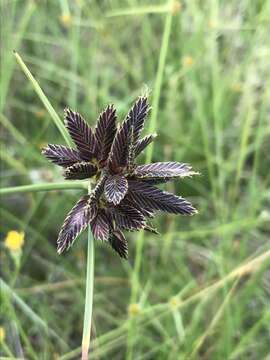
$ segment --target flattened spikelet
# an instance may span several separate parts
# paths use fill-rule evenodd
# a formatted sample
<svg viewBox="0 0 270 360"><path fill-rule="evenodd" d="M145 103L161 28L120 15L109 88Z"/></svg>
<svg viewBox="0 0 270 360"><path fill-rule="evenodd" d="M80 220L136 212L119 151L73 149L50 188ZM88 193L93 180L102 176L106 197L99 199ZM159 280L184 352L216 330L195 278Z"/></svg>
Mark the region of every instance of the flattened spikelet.
<svg viewBox="0 0 270 360"><path fill-rule="evenodd" d="M63 167L67 167L73 165L78 162L81 161L79 153L74 149L69 148L65 146L61 145L48 144L44 149L43 147L42 153L47 159L56 164Z"/></svg>
<svg viewBox="0 0 270 360"><path fill-rule="evenodd" d="M68 214L64 222L58 237L57 242L57 250L59 254L68 249L72 245L76 238L87 226L92 216L90 200L90 195L85 195L87 196L82 197L71 210Z"/></svg>
<svg viewBox="0 0 270 360"><path fill-rule="evenodd" d="M174 162L158 162L154 163L144 165L137 166L134 173L137 178L152 179L167 178L165 179L174 178L181 178L191 176L197 173L192 170L192 167L189 165L184 163Z"/></svg>
<svg viewBox="0 0 270 360"><path fill-rule="evenodd" d="M67 108L65 111L65 121L66 127L72 139L76 145L78 150L80 153L83 160L89 161L95 154L97 149L97 145L95 137L92 130L86 122L79 113L73 111Z"/></svg>
<svg viewBox="0 0 270 360"><path fill-rule="evenodd" d="M127 259L128 257L128 244L123 234L120 230L116 231L115 231L110 235L109 242L112 248L118 253L121 258Z"/></svg>
<svg viewBox="0 0 270 360"><path fill-rule="evenodd" d="M158 211L164 211L170 213L186 215L192 215L197 212L195 208L188 201L183 198L159 189L146 183L135 181L129 181L129 187L131 192L134 197L136 197L137 201L141 203L143 207Z"/></svg>
<svg viewBox="0 0 270 360"><path fill-rule="evenodd" d="M115 205L119 204L120 202L124 197L128 189L128 183L127 179L123 176L119 175L114 175L108 177L105 183L105 187L104 191L106 199L110 202L111 202Z"/></svg>
<svg viewBox="0 0 270 360"><path fill-rule="evenodd" d="M107 158L111 148L117 128L116 127L116 111L113 105L109 105L100 115L95 129L95 135L97 146L97 156L101 161L105 161Z"/></svg>
<svg viewBox="0 0 270 360"><path fill-rule="evenodd" d="M135 146L137 142L142 131L144 127L145 120L147 116L150 109L147 98L145 97L139 97L139 98L135 103L130 110L128 114L127 119L129 119L134 129L133 132L133 140Z"/></svg>
<svg viewBox="0 0 270 360"><path fill-rule="evenodd" d="M156 138L156 134L150 134L152 135L148 135L141 139L137 141L137 142L134 148L134 158L135 158Z"/></svg>
<svg viewBox="0 0 270 360"><path fill-rule="evenodd" d="M99 210L96 216L91 222L91 228L93 235L95 239L103 241L107 241L109 237L109 226L108 221L106 217L105 213L103 209L99 209Z"/></svg>
<svg viewBox="0 0 270 360"><path fill-rule="evenodd" d="M90 163L84 162L79 162L81 163L77 163L69 167L64 171L64 175L65 179L88 179L95 175L97 172L97 167L94 165Z"/></svg>
<svg viewBox="0 0 270 360"><path fill-rule="evenodd" d="M138 230L144 227L146 223L145 222L145 218L141 212L134 207L126 205L121 204L113 209L112 214L113 220L114 218L115 223L118 228L127 230L131 231Z"/></svg>

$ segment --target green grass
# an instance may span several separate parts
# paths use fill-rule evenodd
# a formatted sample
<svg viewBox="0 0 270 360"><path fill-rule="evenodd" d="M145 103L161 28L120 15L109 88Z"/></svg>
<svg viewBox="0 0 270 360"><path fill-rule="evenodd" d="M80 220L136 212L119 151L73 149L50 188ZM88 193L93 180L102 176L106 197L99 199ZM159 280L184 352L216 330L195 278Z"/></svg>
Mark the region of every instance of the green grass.
<svg viewBox="0 0 270 360"><path fill-rule="evenodd" d="M222 1L212 0L183 2L180 11L170 12L170 2L162 1L75 1L26 2L2 0L1 5L1 75L0 79L1 167L1 292L0 325L6 334L0 349L0 357L36 359L79 359L84 315L87 232L83 233L68 253L57 256L55 242L59 229L67 213L87 186L84 182L64 184L61 173L40 155L41 147L48 143L62 143L70 141L62 125L63 111L66 105L81 112L93 125L100 109L112 101L119 110L119 117L123 118L130 105L138 95L148 91L153 108L145 129L158 132L155 144L140 160L166 161L173 160L191 163L202 176L169 184L167 188L190 199L200 211L195 217L159 216L154 223L162 235L129 233L129 261L122 261L104 244L95 243L95 275L91 349L91 359L206 359L265 360L269 358L270 318L269 310L270 302L270 175L270 134L269 105L270 101L269 40L270 3L266 0L246 1ZM25 231L25 241L20 258L15 260L3 243L9 230ZM138 303L136 314L128 311L132 302Z"/></svg>

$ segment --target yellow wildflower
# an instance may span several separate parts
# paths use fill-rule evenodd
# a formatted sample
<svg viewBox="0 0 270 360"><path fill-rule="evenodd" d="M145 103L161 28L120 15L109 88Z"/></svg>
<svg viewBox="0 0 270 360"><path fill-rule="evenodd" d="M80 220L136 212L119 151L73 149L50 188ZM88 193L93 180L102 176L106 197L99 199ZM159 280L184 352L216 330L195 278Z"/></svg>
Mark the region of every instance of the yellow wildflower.
<svg viewBox="0 0 270 360"><path fill-rule="evenodd" d="M11 251L16 251L20 250L24 243L24 236L25 236L24 232L18 232L14 230L10 231L9 231L5 239L5 246Z"/></svg>
<svg viewBox="0 0 270 360"><path fill-rule="evenodd" d="M141 311L141 308L139 304L137 303L132 303L134 304L130 304L128 308L128 312L130 316L134 316L138 315Z"/></svg>
<svg viewBox="0 0 270 360"><path fill-rule="evenodd" d="M61 22L63 26L68 27L72 24L72 19L71 15L67 13L63 13L60 17L60 22Z"/></svg>
<svg viewBox="0 0 270 360"><path fill-rule="evenodd" d="M191 56L187 55L183 57L182 60L182 65L185 67L190 67L194 64L194 60Z"/></svg>
<svg viewBox="0 0 270 360"><path fill-rule="evenodd" d="M4 342L5 338L5 329L2 327L0 327L0 343Z"/></svg>

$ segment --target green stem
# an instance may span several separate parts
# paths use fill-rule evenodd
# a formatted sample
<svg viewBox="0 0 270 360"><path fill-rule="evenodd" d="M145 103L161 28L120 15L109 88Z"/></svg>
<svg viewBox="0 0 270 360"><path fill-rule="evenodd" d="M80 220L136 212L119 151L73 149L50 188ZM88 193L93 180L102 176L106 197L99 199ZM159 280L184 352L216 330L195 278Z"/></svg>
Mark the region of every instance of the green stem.
<svg viewBox="0 0 270 360"><path fill-rule="evenodd" d="M82 355L81 360L88 360L88 355L90 343L91 330L92 316L93 298L94 278L94 240L91 229L89 224L88 231L88 241L87 264L86 284L85 303L84 322L83 326L82 349ZM89 191L90 193L90 188Z"/></svg>
<svg viewBox="0 0 270 360"><path fill-rule="evenodd" d="M42 191L62 190L77 189L87 189L88 183L85 181L80 181L76 180L78 181L70 181L55 183L50 183L34 184L21 186L9 187L0 189L0 195L12 194L17 193L35 192Z"/></svg>

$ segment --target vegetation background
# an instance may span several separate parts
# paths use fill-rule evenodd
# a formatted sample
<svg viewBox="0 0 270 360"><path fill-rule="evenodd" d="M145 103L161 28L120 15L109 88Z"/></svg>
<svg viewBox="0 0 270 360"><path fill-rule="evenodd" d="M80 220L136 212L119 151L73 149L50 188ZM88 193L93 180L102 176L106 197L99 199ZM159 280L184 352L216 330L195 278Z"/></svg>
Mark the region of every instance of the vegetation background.
<svg viewBox="0 0 270 360"><path fill-rule="evenodd" d="M121 119L138 95L149 90L153 110L145 131L154 130L159 134L153 149L152 161L172 160L190 163L203 175L166 186L171 190L188 198L199 208L199 214L191 218L175 216L159 216L156 223L161 236L129 234L129 261L122 261L104 244L96 243L94 310L91 359L236 359L269 360L270 324L270 188L270 66L270 2L266 0L192 0L180 2L120 0L110 1L41 1L1 0L1 179L2 185L1 208L1 267L0 354L2 358L51 359L79 359L83 318L86 259L86 231L68 253L58 257L55 243L59 229L68 211L83 191L19 192L8 187L62 181L61 173L57 167L49 164L40 154L41 147L48 143L63 143L63 139L41 101L32 82L28 80L11 50L18 52L58 114L63 118L63 109L67 105L83 114L93 125L100 110L111 102L115 104ZM16 252L7 246L7 233L12 230L24 233L24 245Z"/></svg>

